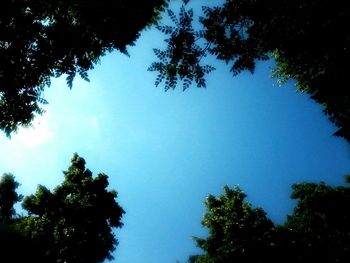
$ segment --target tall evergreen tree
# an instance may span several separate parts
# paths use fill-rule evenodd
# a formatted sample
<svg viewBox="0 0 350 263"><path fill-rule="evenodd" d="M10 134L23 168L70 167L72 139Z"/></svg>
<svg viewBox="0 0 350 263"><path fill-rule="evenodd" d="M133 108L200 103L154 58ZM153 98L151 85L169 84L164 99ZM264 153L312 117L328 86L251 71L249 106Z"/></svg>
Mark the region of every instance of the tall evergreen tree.
<svg viewBox="0 0 350 263"><path fill-rule="evenodd" d="M112 229L122 227L121 217L125 213L116 201L117 193L107 189L108 185L108 177L104 174L99 174L93 178L91 171L85 168L85 160L76 154L72 158L70 167L64 173L65 178L62 184L58 186L52 191L43 186L39 186L35 194L25 197L23 201L23 208L28 212L28 216L20 219L18 225L40 249L45 262L88 263L93 263L102 262L106 259L114 259L111 253L116 247L118 242Z"/></svg>

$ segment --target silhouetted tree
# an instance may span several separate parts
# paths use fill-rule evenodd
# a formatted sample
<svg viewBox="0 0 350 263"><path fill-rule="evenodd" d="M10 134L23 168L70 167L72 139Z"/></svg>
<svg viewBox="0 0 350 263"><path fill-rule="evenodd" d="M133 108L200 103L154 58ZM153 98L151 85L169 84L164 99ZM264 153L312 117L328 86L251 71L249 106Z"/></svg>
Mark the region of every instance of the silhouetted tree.
<svg viewBox="0 0 350 263"><path fill-rule="evenodd" d="M323 183L318 184L312 183L303 183L294 185L293 186L292 198L299 200L292 215L288 216L287 220L283 227L288 231L289 237L289 243L292 253L296 255L298 261L307 262L349 262L350 258L350 188L342 186L332 187ZM350 182L348 177L347 182Z"/></svg>
<svg viewBox="0 0 350 263"><path fill-rule="evenodd" d="M192 263L257 262L337 262L345 263L350 261L350 188L344 186L332 187L325 184L302 183L293 185L292 198L298 200L292 215L288 216L287 220L283 225L275 226L262 209L252 207L248 202L244 201L245 195L239 188L224 188L224 194L217 197L210 195L205 203L207 209L202 224L209 229L209 236L205 238L194 238L198 246L204 250L204 254L191 256L187 262Z"/></svg>
<svg viewBox="0 0 350 263"><path fill-rule="evenodd" d="M165 89L171 89L175 88L179 80L183 80L183 89L187 89L193 81L200 87L205 87L205 75L215 69L208 65L201 65L201 59L208 54L213 55L231 65L231 71L235 76L244 70L254 71L256 62L273 58L278 63L272 74L282 83L289 79L295 79L299 91L308 93L314 100L322 105L325 113L339 129L335 134L343 137L350 142L350 102L348 79L350 52L350 32L347 26L350 22L350 9L346 1L316 0L225 0L222 5L214 7L202 7L203 16L198 19L202 26L202 30L195 30L193 24L193 10L182 7L177 17L171 9L167 11L174 25L158 26L159 30L168 35L166 51L154 49L159 61L152 64L149 70L158 72L156 86L165 80ZM183 0L185 5L191 1Z"/></svg>
<svg viewBox="0 0 350 263"><path fill-rule="evenodd" d="M91 171L85 168L85 161L75 153L71 161L71 165L64 174L65 178L62 184L57 187L52 191L43 186L39 186L35 194L25 197L22 204L24 209L28 211L28 216L20 219L17 224L20 229L28 235L28 237L34 241L36 246L40 247L45 262L88 263L102 262L106 259L113 259L111 253L115 248L117 244L117 240L112 231L115 228L122 227L121 218L124 212L116 201L117 192L107 190L108 184L108 177L104 174L99 174L93 178Z"/></svg>
<svg viewBox="0 0 350 263"><path fill-rule="evenodd" d="M119 50L127 55L127 45L132 45L144 28L156 22L167 0L49 0L37 0L33 1L23 0L0 0L0 127L7 135L16 130L19 125L26 125L30 124L35 114L43 113L42 104L46 103L43 94L44 88L50 84L50 78L66 75L68 84L71 88L75 75L79 74L83 79L88 80L87 71L92 68L104 54L113 50Z"/></svg>
<svg viewBox="0 0 350 263"><path fill-rule="evenodd" d="M12 174L8 174L4 173L0 179L0 262L8 263L36 262L40 263L39 250L35 247L33 242L20 230L16 227L16 221L18 220L14 206L18 202L22 200L22 195L19 195L16 191L19 185Z"/></svg>
<svg viewBox="0 0 350 263"><path fill-rule="evenodd" d="M18 188L19 184L15 179L15 178L12 174L8 174L4 173L0 179L0 224L8 224L13 221L15 213L14 204L22 200L22 196L17 194L16 189Z"/></svg>

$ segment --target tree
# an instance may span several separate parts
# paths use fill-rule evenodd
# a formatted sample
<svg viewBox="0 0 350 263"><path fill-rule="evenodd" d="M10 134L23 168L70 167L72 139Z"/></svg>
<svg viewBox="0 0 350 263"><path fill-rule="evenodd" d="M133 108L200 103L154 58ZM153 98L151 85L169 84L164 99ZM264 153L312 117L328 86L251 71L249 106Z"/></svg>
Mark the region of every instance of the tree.
<svg viewBox="0 0 350 263"><path fill-rule="evenodd" d="M112 231L113 229L122 227L121 217L125 213L116 201L117 192L107 190L108 184L108 177L104 174L99 174L93 179L91 171L85 168L85 163L84 159L75 154L71 161L71 166L64 173L65 178L62 184L57 187L52 191L43 186L39 186L35 194L25 197L22 206L28 212L28 216L21 218L17 223L18 227L33 241L35 245L41 249L44 262L89 263L103 262L106 259L113 259L111 253L115 248L118 242Z"/></svg>
<svg viewBox="0 0 350 263"><path fill-rule="evenodd" d="M294 185L293 186L292 198L298 200L297 204L292 215L288 216L287 220L284 225L284 228L289 230L290 237L289 244L293 249L299 251L298 254L303 256L303 262L348 262L350 258L350 209L350 188L342 186L332 187L323 183L318 184L312 183L303 183ZM350 183L349 176L346 182Z"/></svg>
<svg viewBox="0 0 350 263"><path fill-rule="evenodd" d="M83 79L88 80L87 71L93 68L101 56L113 50L118 50L127 54L127 45L132 45L144 28L156 22L162 9L168 0L99 0L54 0L50 1L42 0L31 1L25 0L0 0L0 129L9 135L21 125L26 126L30 124L36 114L43 114L42 105L47 103L43 97L44 87L49 86L51 77L67 76L67 82L70 88L76 74L80 75Z"/></svg>
<svg viewBox="0 0 350 263"><path fill-rule="evenodd" d="M202 225L208 228L209 232L208 238L193 238L198 246L207 253L202 255L190 257L190 262L210 263L239 262L267 262L266 259L271 253L273 246L272 239L274 231L274 224L266 216L265 212L259 208L253 208L248 202L244 200L246 196L238 187L231 189L225 186L222 196L216 197L209 195L205 202L206 210L202 223Z"/></svg>
<svg viewBox="0 0 350 263"><path fill-rule="evenodd" d="M8 263L35 262L41 262L37 253L38 249L34 246L33 242L24 235L16 226L16 220L18 220L14 206L18 202L22 200L22 195L19 195L16 191L19 185L12 174L4 173L0 180L0 262Z"/></svg>
<svg viewBox="0 0 350 263"><path fill-rule="evenodd" d="M4 173L0 179L0 224L7 224L14 220L13 216L14 217L16 213L14 208L14 204L22 200L22 195L18 195L16 191L17 187L18 189L19 184L15 179L15 178L12 174Z"/></svg>
<svg viewBox="0 0 350 263"><path fill-rule="evenodd" d="M347 27L350 21L350 9L345 1L317 0L304 1L300 0L225 0L221 6L211 7L202 7L203 16L198 19L202 26L202 30L195 30L193 25L194 15L193 10L184 8L190 0L183 0L184 4L181 8L178 18L172 10L167 11L174 25L157 26L159 30L168 35L166 51L155 49L155 53L159 60L151 65L149 70L158 72L156 86L165 80L165 89L172 89L176 87L179 80L183 81L183 90L187 89L193 81L200 87L205 87L205 75L214 69L210 65L202 65L202 58L209 54L231 65L231 72L236 75L245 70L254 71L256 62L260 60L274 59L277 64L272 74L282 83L289 79L296 79L298 91L308 93L311 98L322 105L325 113L334 124L339 128L336 134L343 137L350 143L350 97L347 78L348 72L348 63L350 56L350 33Z"/></svg>
<svg viewBox="0 0 350 263"><path fill-rule="evenodd" d="M210 195L205 202L206 210L202 224L209 229L209 236L205 238L194 238L198 246L204 250L205 254L190 256L189 263L251 262L350 262L350 228L349 224L350 216L349 206L350 202L350 188L344 186L332 187L323 183L300 183L292 186L292 198L297 200L297 204L293 212L282 225L274 225L261 208L254 208L247 202L243 200L246 196L238 187L231 189L225 186L223 194L217 197ZM346 182L350 183L349 177Z"/></svg>

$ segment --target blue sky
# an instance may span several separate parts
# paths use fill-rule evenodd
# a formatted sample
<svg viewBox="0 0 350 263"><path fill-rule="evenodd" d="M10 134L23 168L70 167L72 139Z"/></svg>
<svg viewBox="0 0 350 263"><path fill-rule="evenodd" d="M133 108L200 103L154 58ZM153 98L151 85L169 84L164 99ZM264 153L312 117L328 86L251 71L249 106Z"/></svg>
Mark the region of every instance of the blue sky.
<svg viewBox="0 0 350 263"><path fill-rule="evenodd" d="M45 94L50 104L46 106L47 113L37 118L33 128L22 129L9 140L4 134L0 134L0 172L12 172L22 185L19 190L23 195L35 192L38 183L52 188L61 183L63 179L62 171L66 169L74 152L78 152L87 162L87 167L95 173L104 172L110 176L110 188L118 190L118 201L125 210L124 227L116 232L120 242L115 254L115 262L130 263L157 263L185 261L189 255L199 252L190 237L205 235L206 230L201 227L200 222L204 212L203 201L208 194L219 194L225 184L232 186L239 184L253 205L263 207L274 221L281 223L294 206L289 197L291 184L302 181L324 181L333 185L343 183L343 175L350 171L350 150L344 140L331 136L335 128L322 113L320 107L305 95L296 92L292 82L282 87L273 86L276 80L269 78L272 62L259 63L254 75L244 73L233 79L227 66L213 61L218 69L208 77L206 89L191 88L183 93L181 88L166 92L161 87L154 87L155 74L147 71L147 67L155 59L151 48L160 47L163 36L156 31L148 30L143 33L135 46L129 49L130 57L115 53L105 56L90 74L91 83L76 79L72 91L67 87L64 79L56 79Z"/></svg>

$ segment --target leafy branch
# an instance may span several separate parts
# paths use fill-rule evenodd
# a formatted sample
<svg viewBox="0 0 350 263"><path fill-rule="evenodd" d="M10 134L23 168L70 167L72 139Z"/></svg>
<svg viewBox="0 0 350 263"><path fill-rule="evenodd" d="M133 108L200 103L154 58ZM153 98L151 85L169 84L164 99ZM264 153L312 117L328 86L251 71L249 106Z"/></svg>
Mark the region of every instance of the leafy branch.
<svg viewBox="0 0 350 263"><path fill-rule="evenodd" d="M162 26L157 26L157 29L170 37L165 40L167 47L165 51L154 49L154 53L159 61L152 63L148 69L150 71L154 71L159 72L154 85L159 86L164 80L165 84L165 90L173 89L177 86L178 81L182 81L182 87L184 91L191 86L194 81L199 88L206 86L204 76L214 70L215 68L209 65L204 65L200 64L203 57L205 57L210 48L210 43L206 44L204 47L198 44L198 40L202 39L206 33L202 30L196 31L193 27L193 9L186 10L186 6L189 0L184 0L179 13L178 18L173 11L169 9L167 11L168 15L175 26L164 25Z"/></svg>

